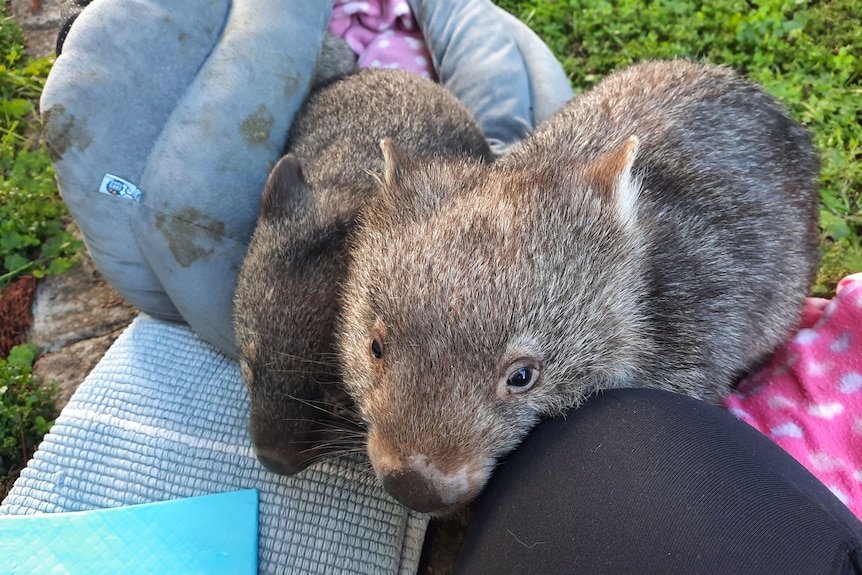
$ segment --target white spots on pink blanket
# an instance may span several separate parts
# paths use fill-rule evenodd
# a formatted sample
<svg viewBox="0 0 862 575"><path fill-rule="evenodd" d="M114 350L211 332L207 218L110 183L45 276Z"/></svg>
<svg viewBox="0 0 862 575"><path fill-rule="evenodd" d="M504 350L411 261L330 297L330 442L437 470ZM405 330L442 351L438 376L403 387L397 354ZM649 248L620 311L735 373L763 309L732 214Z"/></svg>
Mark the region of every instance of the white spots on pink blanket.
<svg viewBox="0 0 862 575"><path fill-rule="evenodd" d="M406 1L401 1L394 7L393 12L397 16L406 15L410 13L410 8Z"/></svg>
<svg viewBox="0 0 862 575"><path fill-rule="evenodd" d="M751 415L745 411L739 408L735 407L731 407L727 409L731 414L740 419L750 423L751 425L755 425L752 421Z"/></svg>
<svg viewBox="0 0 862 575"><path fill-rule="evenodd" d="M817 361L813 359L809 359L804 366L807 375L814 378L822 376L833 370L834 366L833 362L829 361Z"/></svg>
<svg viewBox="0 0 862 575"><path fill-rule="evenodd" d="M800 462L838 496L858 517L862 518L862 395L862 280L862 273L842 280L835 298L831 301L811 299L807 300L801 329L775 353L773 360L738 386L738 390L726 400L726 406L739 417L763 432Z"/></svg>
<svg viewBox="0 0 862 575"><path fill-rule="evenodd" d="M787 422L772 428L769 434L774 438L782 437L801 438L805 435L801 427L795 423L791 422Z"/></svg>
<svg viewBox="0 0 862 575"><path fill-rule="evenodd" d="M810 405L807 412L813 416L825 419L831 419L844 412L844 405L836 402L837 403L821 404Z"/></svg>
<svg viewBox="0 0 862 575"><path fill-rule="evenodd" d="M799 345L805 346L814 343L819 337L818 332L812 329L807 328L799 330L795 337L793 338L793 342Z"/></svg>
<svg viewBox="0 0 862 575"><path fill-rule="evenodd" d="M809 454L809 459L812 465L815 469L828 472L839 470L846 467L846 462L840 458L824 452L817 452Z"/></svg>
<svg viewBox="0 0 862 575"><path fill-rule="evenodd" d="M424 49L424 43L416 38L409 37L405 37L405 42L414 50L418 51Z"/></svg>
<svg viewBox="0 0 862 575"><path fill-rule="evenodd" d="M827 486L834 495L845 505L850 505L850 498L839 488L835 486Z"/></svg>
<svg viewBox="0 0 862 575"><path fill-rule="evenodd" d="M862 389L862 374L855 372L850 372L842 376L840 381L839 390L842 393L847 395L854 394Z"/></svg>
<svg viewBox="0 0 862 575"><path fill-rule="evenodd" d="M829 349L834 353L843 353L847 351L851 347L852 343L852 333L848 331L843 333L831 343L830 342Z"/></svg>
<svg viewBox="0 0 862 575"><path fill-rule="evenodd" d="M361 12L367 12L370 8L369 2L348 2L342 6L345 13L350 15L355 14Z"/></svg>
<svg viewBox="0 0 862 575"><path fill-rule="evenodd" d="M422 34L415 22L410 6L405 0L335 0L329 28L332 32L344 38L357 55L357 66L361 68L368 67L399 69L415 73L426 78L434 79L436 76L431 57Z"/></svg>
<svg viewBox="0 0 862 575"><path fill-rule="evenodd" d="M795 409L798 407L796 402L789 398L783 395L778 394L771 397L767 400L767 403L770 408L778 410L785 409Z"/></svg>

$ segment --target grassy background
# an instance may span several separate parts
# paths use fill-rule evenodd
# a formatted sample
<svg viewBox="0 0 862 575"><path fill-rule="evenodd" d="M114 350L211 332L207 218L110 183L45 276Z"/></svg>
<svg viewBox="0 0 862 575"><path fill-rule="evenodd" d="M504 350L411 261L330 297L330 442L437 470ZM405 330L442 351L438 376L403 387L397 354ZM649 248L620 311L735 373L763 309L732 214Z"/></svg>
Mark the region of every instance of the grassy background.
<svg viewBox="0 0 862 575"><path fill-rule="evenodd" d="M61 273L70 267L75 254L82 246L67 230L68 219L66 210L58 195L53 173L46 149L39 141L40 124L36 109L37 103L52 63L50 59L33 60L26 57L20 29L5 12L0 23L0 201L0 288L17 276L25 273L39 277L52 273Z"/></svg>
<svg viewBox="0 0 862 575"><path fill-rule="evenodd" d="M729 0L698 2L683 0L659 0L648 2L629 0L496 0L497 4L516 15L536 32L559 58L575 90L587 89L612 70L647 59L685 57L729 65L762 85L786 104L792 116L810 127L822 158L820 219L823 257L819 278L811 293L828 297L841 277L862 270L862 215L862 34L860 30L861 0L763 0L759 1Z"/></svg>
<svg viewBox="0 0 862 575"><path fill-rule="evenodd" d="M45 149L39 140L39 122L36 110L37 101L52 63L50 59L33 60L26 57L20 29L10 20L4 8L0 23L0 289L18 276L25 273L40 277L50 273L61 273L69 268L81 245L67 230L68 214L58 195L53 172ZM32 366L38 352L34 344L14 347L7 357L0 357L0 501L4 498L12 483L52 423L55 413L52 387L43 385L32 376Z"/></svg>

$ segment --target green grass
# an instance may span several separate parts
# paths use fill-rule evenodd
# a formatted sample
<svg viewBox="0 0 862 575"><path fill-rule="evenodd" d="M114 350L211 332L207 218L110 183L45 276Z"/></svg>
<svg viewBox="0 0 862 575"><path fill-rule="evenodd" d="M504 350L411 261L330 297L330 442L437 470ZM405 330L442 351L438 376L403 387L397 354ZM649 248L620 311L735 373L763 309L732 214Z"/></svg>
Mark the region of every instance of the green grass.
<svg viewBox="0 0 862 575"><path fill-rule="evenodd" d="M67 230L68 214L59 196L47 152L38 137L40 129L36 106L51 65L50 59L30 60L25 55L20 29L7 17L4 9L0 25L0 289L16 276L26 273L37 277L66 271L82 246ZM0 501L4 498L13 481L49 428L55 414L54 387L41 384L32 374L32 366L38 350L33 344L14 347L7 358L0 357Z"/></svg>
<svg viewBox="0 0 862 575"><path fill-rule="evenodd" d="M53 171L45 146L38 139L40 127L36 106L51 65L51 59L29 60L24 51L20 30L7 16L0 20L0 288L17 276L25 273L40 277L49 274L61 273L70 267L82 244L68 231L68 214L58 194Z"/></svg>
<svg viewBox="0 0 862 575"><path fill-rule="evenodd" d="M858 33L862 0L782 1L719 0L706 3L678 0L637 1L633 0L497 0L498 4L525 22L544 40L560 60L575 90L584 90L615 69L648 59L684 57L729 65L759 83L785 103L793 117L810 127L822 159L821 186L821 219L823 263L813 294L829 297L841 276L862 270L862 215L862 34Z"/></svg>
<svg viewBox="0 0 862 575"><path fill-rule="evenodd" d="M32 365L38 351L34 344L13 347L7 359L0 359L0 501L4 498L12 483L52 424L55 416L54 387L42 385L32 377Z"/></svg>

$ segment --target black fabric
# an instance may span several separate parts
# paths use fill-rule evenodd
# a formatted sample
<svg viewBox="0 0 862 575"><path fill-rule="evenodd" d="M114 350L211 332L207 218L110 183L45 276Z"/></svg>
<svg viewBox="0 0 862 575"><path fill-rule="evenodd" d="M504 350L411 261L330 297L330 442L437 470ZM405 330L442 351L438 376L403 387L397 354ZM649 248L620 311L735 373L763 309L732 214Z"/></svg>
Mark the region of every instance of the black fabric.
<svg viewBox="0 0 862 575"><path fill-rule="evenodd" d="M74 22L83 9L90 4L91 0L64 0L61 4L61 17L62 23L58 35L55 51L57 56L61 54L63 44Z"/></svg>
<svg viewBox="0 0 862 575"><path fill-rule="evenodd" d="M821 483L772 441L719 407L671 393L643 389L611 391L592 399L565 418L543 422L496 472L479 501L455 573L601 574L648 573L814 574L839 573L862 574L862 523Z"/></svg>

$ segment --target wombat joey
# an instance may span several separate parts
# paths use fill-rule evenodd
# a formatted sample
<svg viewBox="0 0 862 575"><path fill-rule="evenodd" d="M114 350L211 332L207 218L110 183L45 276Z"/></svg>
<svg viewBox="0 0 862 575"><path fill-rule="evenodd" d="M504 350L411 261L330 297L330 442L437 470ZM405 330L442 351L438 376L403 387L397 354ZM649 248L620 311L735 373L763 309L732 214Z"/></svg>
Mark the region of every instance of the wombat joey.
<svg viewBox="0 0 862 575"><path fill-rule="evenodd" d="M334 346L334 323L339 311L337 293L346 271L345 242L360 207L371 197L384 164L379 147L381 139L395 136L404 147L420 157L451 157L455 165L466 155L480 163L492 157L481 130L464 107L442 87L407 72L368 69L340 78L313 91L299 112L290 130L286 156L275 166L264 191L259 219L240 273L235 298L235 331L241 354L240 365L251 399L250 433L259 459L271 471L293 474L326 455L361 448L364 437L351 414L351 407L340 381Z"/></svg>
<svg viewBox="0 0 862 575"><path fill-rule="evenodd" d="M600 389L643 386L670 390L716 403L741 376L763 361L795 327L817 263L817 156L806 130L791 120L776 100L725 68L680 61L644 63L614 74L573 100L494 165L446 161L430 166L389 140L383 144L385 164L382 192L365 208L352 245L338 345L343 356L345 384L368 428L367 450L376 473L390 493L410 508L442 515L461 507L483 488L498 458L514 449L540 417L561 415Z"/></svg>

